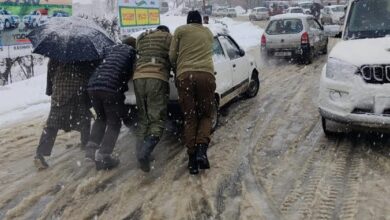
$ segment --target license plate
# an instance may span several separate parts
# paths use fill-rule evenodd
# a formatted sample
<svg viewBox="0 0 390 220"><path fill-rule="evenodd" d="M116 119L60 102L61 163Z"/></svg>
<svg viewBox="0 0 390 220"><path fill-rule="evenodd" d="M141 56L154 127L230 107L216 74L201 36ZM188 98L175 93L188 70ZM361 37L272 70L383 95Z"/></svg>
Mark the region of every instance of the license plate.
<svg viewBox="0 0 390 220"><path fill-rule="evenodd" d="M275 54L273 55L278 56L291 56L292 53L290 52L275 52Z"/></svg>

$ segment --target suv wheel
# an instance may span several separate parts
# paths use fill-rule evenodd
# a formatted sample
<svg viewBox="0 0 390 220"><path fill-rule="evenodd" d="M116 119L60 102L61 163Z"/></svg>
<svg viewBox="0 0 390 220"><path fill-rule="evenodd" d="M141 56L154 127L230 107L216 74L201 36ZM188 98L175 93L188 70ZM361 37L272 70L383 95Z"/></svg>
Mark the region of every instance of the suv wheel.
<svg viewBox="0 0 390 220"><path fill-rule="evenodd" d="M212 122L211 131L213 132L217 129L219 120L219 103L217 97L215 97L215 99L212 111Z"/></svg>
<svg viewBox="0 0 390 220"><path fill-rule="evenodd" d="M245 96L248 98L252 98L256 96L257 95L260 88L260 83L258 75L254 71L251 78L251 79L249 83L249 86L246 92L245 91Z"/></svg>

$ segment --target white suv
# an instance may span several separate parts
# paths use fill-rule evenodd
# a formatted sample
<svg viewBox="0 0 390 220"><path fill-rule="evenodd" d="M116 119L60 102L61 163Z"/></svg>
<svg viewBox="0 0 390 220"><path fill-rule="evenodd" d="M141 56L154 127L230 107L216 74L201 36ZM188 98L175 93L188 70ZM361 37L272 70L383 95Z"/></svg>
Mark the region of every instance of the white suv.
<svg viewBox="0 0 390 220"><path fill-rule="evenodd" d="M230 36L226 34L215 34L213 48L213 57L216 81L216 90L215 94L216 104L214 113L213 128L217 126L218 109L237 97L243 95L249 98L256 96L260 87L259 72L257 68L256 63L252 56L246 54ZM136 100L132 81L128 83L129 89L126 93L126 103L132 105L136 105ZM176 89L173 76L170 79L170 102L177 103L178 97L177 89Z"/></svg>
<svg viewBox="0 0 390 220"><path fill-rule="evenodd" d="M336 131L331 128L329 121L350 125L377 128L390 128L390 36L390 0L377 0L373 1L365 0L351 0L348 6L342 40L333 49L330 54L326 65L323 69L320 84L319 110L322 117L323 127L326 134L330 134Z"/></svg>

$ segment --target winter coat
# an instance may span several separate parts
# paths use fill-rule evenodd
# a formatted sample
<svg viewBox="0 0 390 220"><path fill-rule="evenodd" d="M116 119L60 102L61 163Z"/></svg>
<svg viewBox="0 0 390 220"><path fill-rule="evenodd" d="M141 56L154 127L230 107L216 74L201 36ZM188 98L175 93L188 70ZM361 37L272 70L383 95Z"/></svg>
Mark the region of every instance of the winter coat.
<svg viewBox="0 0 390 220"><path fill-rule="evenodd" d="M172 41L169 54L171 63L174 69L176 69L176 75L179 80L181 79L181 75L186 72L206 72L212 74L214 77L214 67L212 58L213 50L213 34L208 28L203 26L199 24L192 23L192 24L183 25L176 29Z"/></svg>
<svg viewBox="0 0 390 220"><path fill-rule="evenodd" d="M62 129L66 131L75 130L80 130L85 123L90 123L91 114L89 110L90 106L90 102L86 90L89 78L95 69L98 63L96 62L88 62L62 63L51 59L48 64L47 84L46 93L51 96L51 107L46 126L59 129Z"/></svg>
<svg viewBox="0 0 390 220"><path fill-rule="evenodd" d="M168 82L171 67L169 59L169 52L172 36L170 33L157 30L152 31L147 31L140 35L137 40L137 48L138 56L136 68L133 79L148 78L153 78L162 80Z"/></svg>
<svg viewBox="0 0 390 220"><path fill-rule="evenodd" d="M123 44L119 44L121 45L116 45L109 49L103 61L96 70L93 74L89 81L88 86L88 90L103 91L114 93L120 93L122 94L129 89L128 88L127 84L132 75L133 71L133 64L135 60L135 50L130 46Z"/></svg>

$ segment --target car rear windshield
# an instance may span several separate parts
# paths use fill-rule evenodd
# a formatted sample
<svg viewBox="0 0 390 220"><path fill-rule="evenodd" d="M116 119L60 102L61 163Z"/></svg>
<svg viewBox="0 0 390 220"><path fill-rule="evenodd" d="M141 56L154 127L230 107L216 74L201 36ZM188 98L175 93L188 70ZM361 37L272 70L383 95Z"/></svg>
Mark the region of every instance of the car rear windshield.
<svg viewBox="0 0 390 220"><path fill-rule="evenodd" d="M346 30L346 38L358 39L363 38L373 38L384 37L390 34L390 0L377 0L373 1L365 0L353 1L350 11Z"/></svg>
<svg viewBox="0 0 390 220"><path fill-rule="evenodd" d="M261 8L256 10L259 12L265 12L269 11L265 8Z"/></svg>
<svg viewBox="0 0 390 220"><path fill-rule="evenodd" d="M266 33L270 35L287 34L293 34L301 32L303 28L302 21L299 19L284 19L280 20L272 20L269 24L266 30Z"/></svg>
<svg viewBox="0 0 390 220"><path fill-rule="evenodd" d="M303 13L303 10L301 9L291 9L291 13Z"/></svg>
<svg viewBox="0 0 390 220"><path fill-rule="evenodd" d="M330 9L334 12L344 12L344 6L337 6L339 7L334 7Z"/></svg>

